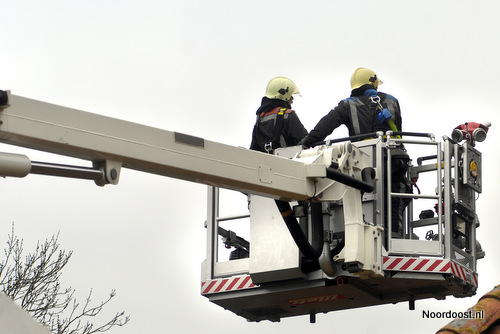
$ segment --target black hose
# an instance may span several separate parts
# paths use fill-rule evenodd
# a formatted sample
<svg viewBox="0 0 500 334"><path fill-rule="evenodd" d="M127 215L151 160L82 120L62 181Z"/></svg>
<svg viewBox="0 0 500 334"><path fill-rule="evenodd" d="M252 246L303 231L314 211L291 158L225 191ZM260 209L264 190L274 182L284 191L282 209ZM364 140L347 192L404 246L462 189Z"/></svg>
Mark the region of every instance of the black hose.
<svg viewBox="0 0 500 334"><path fill-rule="evenodd" d="M332 180L337 181L341 183L349 186L364 192L369 192L367 193L373 192L374 188L373 182L371 183L357 179L356 178L343 173L333 168L326 168L326 177ZM371 175L371 170L370 173Z"/></svg>
<svg viewBox="0 0 500 334"><path fill-rule="evenodd" d="M312 223L311 226L311 234L312 248L316 250L319 254L317 258L321 255L323 247L324 238L323 227L323 221L322 202L312 202L311 205L311 219Z"/></svg>
<svg viewBox="0 0 500 334"><path fill-rule="evenodd" d="M345 238L344 238L337 244L338 245L331 250L332 257L339 254L342 249L344 248L345 244Z"/></svg>
<svg viewBox="0 0 500 334"><path fill-rule="evenodd" d="M301 266L301 270L305 273L311 272L313 271L320 270L321 268L319 264L318 260L314 260L304 259L302 262ZM331 254L332 258L339 254L344 247L345 245L345 240L343 237L338 243L336 247L335 247L331 250Z"/></svg>
<svg viewBox="0 0 500 334"><path fill-rule="evenodd" d="M312 237L313 245L310 244L308 240L297 221L297 220L288 202L277 200L275 200L277 206L281 214L286 225L299 249L305 257L311 260L316 260L320 257L322 250L323 234L322 229L321 206L312 205L312 214L313 219L312 226ZM319 219L315 218L319 216Z"/></svg>
<svg viewBox="0 0 500 334"><path fill-rule="evenodd" d="M8 103L8 95L6 91L0 90L0 106L6 106Z"/></svg>

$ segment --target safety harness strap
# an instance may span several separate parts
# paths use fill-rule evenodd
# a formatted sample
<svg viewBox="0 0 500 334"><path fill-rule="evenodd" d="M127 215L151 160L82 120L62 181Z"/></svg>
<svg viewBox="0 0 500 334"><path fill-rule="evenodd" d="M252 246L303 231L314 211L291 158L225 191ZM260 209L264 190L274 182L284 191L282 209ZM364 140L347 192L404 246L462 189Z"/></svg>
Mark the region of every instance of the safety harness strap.
<svg viewBox="0 0 500 334"><path fill-rule="evenodd" d="M273 144L276 143L276 145L281 142L280 141L280 137L282 136L282 131L284 123L284 117L285 113L287 110L287 108L280 108L278 112L275 124L275 132L273 138ZM275 146L276 149L279 146Z"/></svg>
<svg viewBox="0 0 500 334"><path fill-rule="evenodd" d="M353 128L355 136L356 135L360 135L361 133L359 119L357 110L357 106L363 105L364 103L358 99L354 100L355 99L349 99L348 102L349 102L351 118Z"/></svg>
<svg viewBox="0 0 500 334"><path fill-rule="evenodd" d="M277 113L277 116L275 120L274 134L273 135L272 141L264 144L264 150L268 153L273 153L274 149L281 147L286 145L286 143L282 143L281 139L282 137L282 132L284 121L284 116L287 110L287 108L280 108Z"/></svg>
<svg viewBox="0 0 500 334"><path fill-rule="evenodd" d="M384 102L386 103L387 107L387 108L391 114L392 115L394 116L395 114L395 101L391 99L387 98L386 98Z"/></svg>
<svg viewBox="0 0 500 334"><path fill-rule="evenodd" d="M395 113L395 101L391 99L386 98L385 101L387 108L393 117L394 117ZM399 130L396 126L392 118L387 121L390 128L395 132L399 132ZM398 135L397 137L400 139L402 138Z"/></svg>

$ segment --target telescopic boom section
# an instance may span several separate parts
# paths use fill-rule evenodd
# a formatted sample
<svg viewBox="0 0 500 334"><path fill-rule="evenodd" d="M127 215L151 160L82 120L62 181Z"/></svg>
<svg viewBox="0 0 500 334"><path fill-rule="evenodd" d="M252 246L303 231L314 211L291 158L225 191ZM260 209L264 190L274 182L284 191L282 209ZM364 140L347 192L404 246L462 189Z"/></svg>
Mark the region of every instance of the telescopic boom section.
<svg viewBox="0 0 500 334"><path fill-rule="evenodd" d="M4 104L0 108L0 142L92 161L95 168L104 168L107 183L118 183L120 167L196 182L208 184L249 193L288 200L303 200L312 196L307 189L314 189L312 178L326 176L326 168L307 168L307 163L213 142L201 138L151 127L13 95L8 92L2 92L6 98L2 98Z"/></svg>

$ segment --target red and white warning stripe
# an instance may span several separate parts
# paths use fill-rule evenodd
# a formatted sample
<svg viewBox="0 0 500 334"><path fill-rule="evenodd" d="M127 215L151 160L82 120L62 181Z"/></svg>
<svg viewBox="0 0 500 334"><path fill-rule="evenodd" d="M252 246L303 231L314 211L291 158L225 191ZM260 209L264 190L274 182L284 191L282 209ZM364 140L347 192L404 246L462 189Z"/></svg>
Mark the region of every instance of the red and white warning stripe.
<svg viewBox="0 0 500 334"><path fill-rule="evenodd" d="M439 272L444 273L449 272L450 266L450 260L434 259L423 258L405 257L384 257L383 262L383 266L384 270L406 271L423 272Z"/></svg>
<svg viewBox="0 0 500 334"><path fill-rule="evenodd" d="M452 261L451 262L451 271L455 276L459 277L463 280L477 287L478 287L478 279L477 274L466 268Z"/></svg>
<svg viewBox="0 0 500 334"><path fill-rule="evenodd" d="M418 272L437 273L450 273L477 287L478 285L477 274L466 268L450 260L408 257L383 257L383 269L385 270Z"/></svg>
<svg viewBox="0 0 500 334"><path fill-rule="evenodd" d="M206 294L217 293L252 288L257 287L252 281L250 276L246 275L247 276L239 276L227 278L211 280L202 282L201 287L201 293L202 295Z"/></svg>

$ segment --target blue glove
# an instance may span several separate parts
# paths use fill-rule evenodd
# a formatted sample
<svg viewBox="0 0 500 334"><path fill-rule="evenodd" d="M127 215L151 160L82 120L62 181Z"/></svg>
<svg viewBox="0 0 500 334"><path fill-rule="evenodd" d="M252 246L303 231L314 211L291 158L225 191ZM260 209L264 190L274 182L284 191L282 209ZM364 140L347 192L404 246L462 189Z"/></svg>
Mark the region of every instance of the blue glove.
<svg viewBox="0 0 500 334"><path fill-rule="evenodd" d="M384 108L381 112L379 112L378 116L378 120L380 124L382 124L386 122L393 117L392 116L392 115L388 109Z"/></svg>

